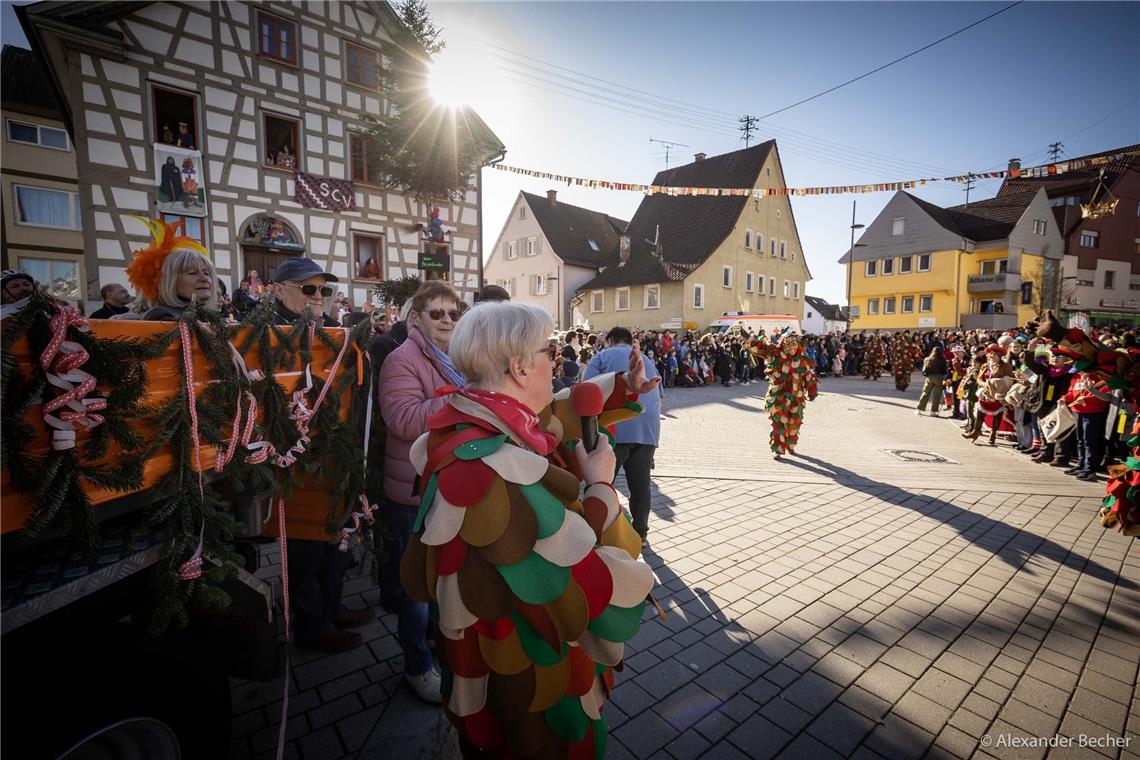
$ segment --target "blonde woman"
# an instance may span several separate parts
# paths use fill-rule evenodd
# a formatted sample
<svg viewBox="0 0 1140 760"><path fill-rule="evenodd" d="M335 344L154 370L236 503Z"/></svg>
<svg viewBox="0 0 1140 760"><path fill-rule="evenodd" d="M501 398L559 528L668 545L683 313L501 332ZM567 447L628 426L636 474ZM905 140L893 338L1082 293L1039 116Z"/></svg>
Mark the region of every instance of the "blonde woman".
<svg viewBox="0 0 1140 760"><path fill-rule="evenodd" d="M143 316L143 320L176 321L193 301L213 310L217 310L217 274L204 246L194 240L180 235L182 223L168 223L136 217L148 226L154 238L151 245L135 252L127 270L128 278L132 285L151 307Z"/></svg>

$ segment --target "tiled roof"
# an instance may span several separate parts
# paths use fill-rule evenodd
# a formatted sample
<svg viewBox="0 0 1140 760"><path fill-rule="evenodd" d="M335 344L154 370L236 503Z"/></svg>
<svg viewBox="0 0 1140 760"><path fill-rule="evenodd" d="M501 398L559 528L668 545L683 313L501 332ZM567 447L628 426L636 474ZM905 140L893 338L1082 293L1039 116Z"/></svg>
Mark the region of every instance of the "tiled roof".
<svg viewBox="0 0 1140 760"><path fill-rule="evenodd" d="M1084 169L1069 171L1058 175L1034 178L1006 178L997 192L997 197L1044 188L1049 198L1090 192L1099 181L1101 167L1089 167ZM1140 157L1133 155L1104 165L1105 175L1105 183L1111 188L1130 167L1140 164ZM1138 144L1078 157L1085 160L1129 151L1140 151L1140 144Z"/></svg>
<svg viewBox="0 0 1140 760"><path fill-rule="evenodd" d="M658 194L644 198L627 228L631 243L629 261L621 267L617 251L605 260L606 270L580 289L599 288L668 281L680 281L705 261L728 237L749 197L673 196ZM763 164L776 142L768 141L752 147L704 159L657 173L652 185L720 188L754 188ZM660 242L655 253L653 244L655 239Z"/></svg>
<svg viewBox="0 0 1140 760"><path fill-rule="evenodd" d="M63 113L56 99L48 75L38 56L30 50L11 45L4 45L0 55L0 98L5 109L32 113L59 118Z"/></svg>
<svg viewBox="0 0 1140 760"><path fill-rule="evenodd" d="M826 320L844 320L843 309L839 306L831 304L820 298L805 295L805 301L811 306Z"/></svg>
<svg viewBox="0 0 1140 760"><path fill-rule="evenodd" d="M1036 188L963 205L955 206L944 209L908 193L911 199L942 227L955 234L976 242L1004 239L1008 236L1036 195Z"/></svg>
<svg viewBox="0 0 1140 760"><path fill-rule="evenodd" d="M1006 195L946 209L953 217L959 230L968 238L978 242L1007 238L1036 195L1038 190L1031 190Z"/></svg>
<svg viewBox="0 0 1140 760"><path fill-rule="evenodd" d="M544 196L522 192L535 219L542 229L555 254L568 264L598 268L609 257L617 254L620 234L629 226L627 221L614 218L606 214L558 201L553 204ZM591 240L595 242L598 249L594 250L590 245Z"/></svg>

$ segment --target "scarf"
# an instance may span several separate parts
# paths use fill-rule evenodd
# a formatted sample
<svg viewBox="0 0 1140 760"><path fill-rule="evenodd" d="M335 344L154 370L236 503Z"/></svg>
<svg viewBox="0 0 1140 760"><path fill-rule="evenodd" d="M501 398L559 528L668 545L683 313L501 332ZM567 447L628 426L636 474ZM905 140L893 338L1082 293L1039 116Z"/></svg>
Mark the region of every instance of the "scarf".
<svg viewBox="0 0 1140 760"><path fill-rule="evenodd" d="M541 456L550 456L558 446L558 441L555 435L543 429L538 416L516 399L506 394L481 389L447 386L436 391L437 397L456 393L482 406L497 418L517 438Z"/></svg>
<svg viewBox="0 0 1140 760"><path fill-rule="evenodd" d="M461 387L466 384L466 377L456 369L447 353L439 349L424 335L424 341L433 354L437 362L437 365L450 384Z"/></svg>

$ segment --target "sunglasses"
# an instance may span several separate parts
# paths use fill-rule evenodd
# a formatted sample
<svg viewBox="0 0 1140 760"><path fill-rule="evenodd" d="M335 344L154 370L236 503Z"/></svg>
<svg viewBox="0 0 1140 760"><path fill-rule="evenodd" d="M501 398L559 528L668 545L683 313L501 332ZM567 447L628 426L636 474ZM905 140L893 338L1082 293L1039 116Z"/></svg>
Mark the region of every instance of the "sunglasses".
<svg viewBox="0 0 1140 760"><path fill-rule="evenodd" d="M300 289L305 296L312 297L319 291L322 297L327 298L332 296L334 292L332 288L327 286L319 286L312 284L302 285L291 283L282 283L288 286Z"/></svg>
<svg viewBox="0 0 1140 760"><path fill-rule="evenodd" d="M452 322L458 322L463 313L456 309L445 310L443 309L433 309L423 313L425 313L432 321L441 321L446 314Z"/></svg>

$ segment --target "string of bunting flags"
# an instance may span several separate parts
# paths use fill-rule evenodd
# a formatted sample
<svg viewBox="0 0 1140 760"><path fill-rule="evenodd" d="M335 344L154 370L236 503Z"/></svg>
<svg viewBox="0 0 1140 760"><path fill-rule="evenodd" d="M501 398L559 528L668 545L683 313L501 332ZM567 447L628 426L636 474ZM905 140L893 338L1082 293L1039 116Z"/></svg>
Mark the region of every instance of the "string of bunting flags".
<svg viewBox="0 0 1140 760"><path fill-rule="evenodd" d="M638 192L648 195L695 196L749 196L753 197L774 196L799 196L886 192L922 187L931 182L948 181L959 183L994 178L1035 178L1052 176L1082 169L1099 167L1140 153L1137 149L1109 155L1074 159L1033 167L941 177L934 177L881 183L789 188L715 188L654 185L575 177L502 164L490 165L496 170L588 188Z"/></svg>

